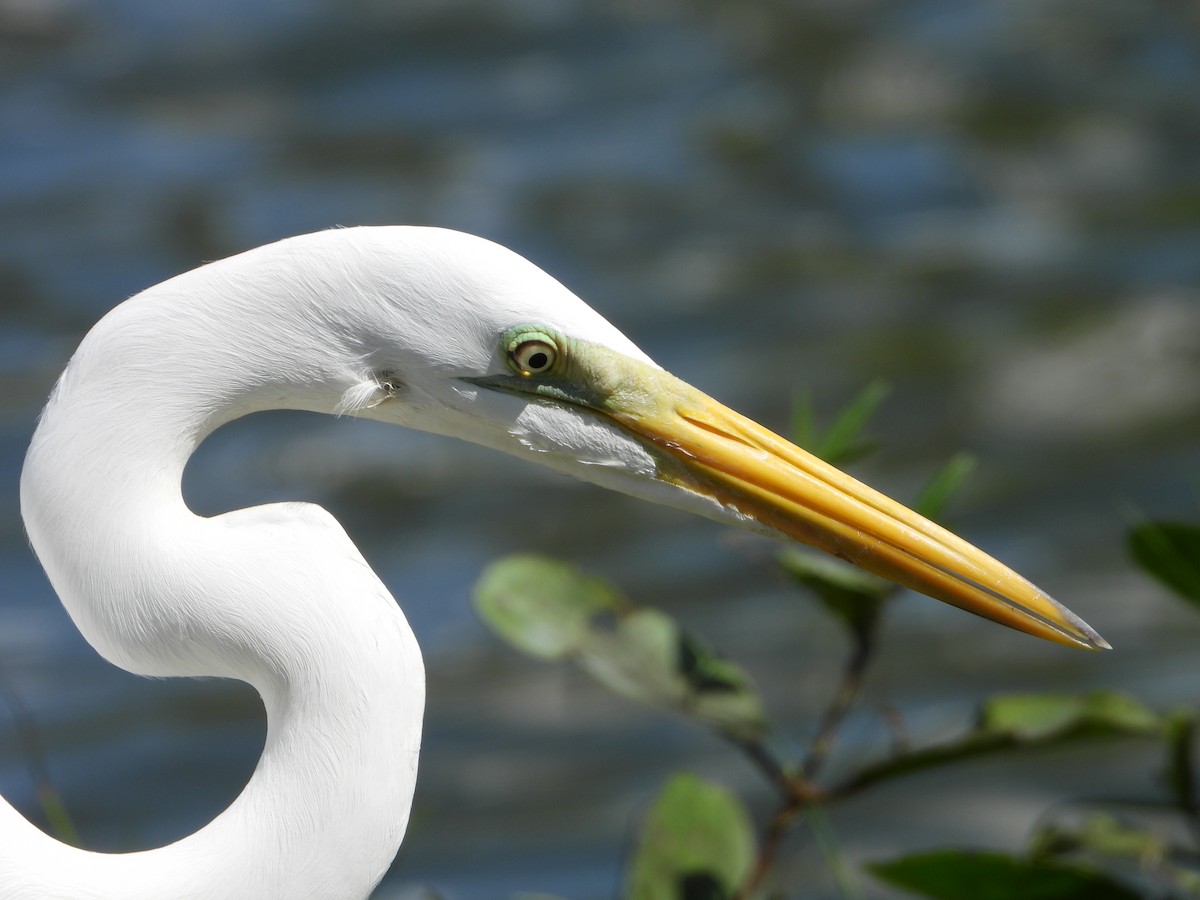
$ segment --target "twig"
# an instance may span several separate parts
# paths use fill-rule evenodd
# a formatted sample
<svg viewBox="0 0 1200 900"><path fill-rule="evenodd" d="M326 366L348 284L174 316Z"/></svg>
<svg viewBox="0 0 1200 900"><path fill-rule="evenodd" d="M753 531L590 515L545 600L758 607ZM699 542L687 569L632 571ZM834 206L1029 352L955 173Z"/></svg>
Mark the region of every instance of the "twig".
<svg viewBox="0 0 1200 900"><path fill-rule="evenodd" d="M781 762L770 751L760 739L732 739L734 744L743 750L768 781L774 786L785 793L790 793L791 776Z"/></svg>
<svg viewBox="0 0 1200 900"><path fill-rule="evenodd" d="M814 781L836 744L839 730L847 715L861 696L865 674L873 657L877 619L873 619L855 633L854 647L846 664L836 693L822 715L815 737L803 762L797 770L789 772L759 741L737 742L781 793L782 801L767 826L752 871L737 895L736 900L748 900L761 886L778 857L786 838L800 815L819 807L830 799L830 794Z"/></svg>
<svg viewBox="0 0 1200 900"><path fill-rule="evenodd" d="M782 799L778 809L767 825L753 869L736 895L735 900L745 900L754 894L774 864L784 840L801 813L825 802L825 793L799 771L789 771L761 740L735 740L735 742L778 791Z"/></svg>
<svg viewBox="0 0 1200 900"><path fill-rule="evenodd" d="M735 896L735 900L749 900L761 886L766 876L773 866L786 836L793 826L797 817L803 812L806 806L801 804L794 798L788 798L771 819L765 832L751 873Z"/></svg>

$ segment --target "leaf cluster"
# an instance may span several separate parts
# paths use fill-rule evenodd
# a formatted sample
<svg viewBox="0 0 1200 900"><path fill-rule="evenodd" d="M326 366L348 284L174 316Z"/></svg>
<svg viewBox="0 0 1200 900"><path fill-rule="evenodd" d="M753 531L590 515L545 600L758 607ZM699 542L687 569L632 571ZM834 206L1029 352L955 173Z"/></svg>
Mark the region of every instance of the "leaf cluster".
<svg viewBox="0 0 1200 900"><path fill-rule="evenodd" d="M778 563L789 578L842 626L849 650L835 690L799 758L783 758L775 748L783 743L749 676L661 611L633 604L611 586L558 561L534 556L509 557L489 565L475 588L475 604L484 622L512 645L538 659L572 661L606 687L631 700L686 717L721 734L760 768L776 798L776 811L755 829L743 803L726 789L681 772L670 780L645 816L623 893L633 900L761 900L789 895L774 873L790 834L804 824L822 848L846 896L860 893L840 857L824 808L896 778L982 756L1115 737L1158 741L1162 747L1164 796L1147 804L1154 813L1182 820L1191 832L1190 843L1165 838L1161 826L1140 821L1128 811L1065 805L1074 817L1050 814L1021 855L946 848L867 865L870 876L897 889L930 898L1066 900L1121 900L1143 896L1200 896L1200 801L1194 763L1199 710L1160 714L1124 693L994 695L981 703L974 724L953 739L897 749L830 782L824 771L846 717L859 700L896 587L831 557L791 546L779 552ZM1188 603L1200 606L1200 528L1184 523L1145 523L1129 531L1130 554L1146 572ZM885 384L871 384L825 431L818 430L809 401L796 403L793 439L832 463L846 464L874 447L864 430L889 390ZM931 478L912 506L924 515L938 520L975 466L966 454L954 457Z"/></svg>

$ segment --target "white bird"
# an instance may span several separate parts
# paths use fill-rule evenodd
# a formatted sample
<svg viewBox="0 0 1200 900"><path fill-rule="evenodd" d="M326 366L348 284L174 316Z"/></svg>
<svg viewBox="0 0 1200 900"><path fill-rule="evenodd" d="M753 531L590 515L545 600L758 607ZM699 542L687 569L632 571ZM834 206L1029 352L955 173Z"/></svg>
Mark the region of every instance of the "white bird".
<svg viewBox="0 0 1200 900"><path fill-rule="evenodd" d="M666 373L581 300L521 256L482 239L436 228L381 227L336 230L284 240L177 276L115 307L84 338L49 399L29 449L21 479L21 507L31 542L63 604L86 639L111 663L143 676L216 676L246 680L261 694L269 721L265 746L249 784L224 812L193 834L161 848L116 855L76 849L49 837L0 799L0 896L8 900L286 900L367 897L386 871L404 836L416 777L424 699L424 671L417 643L400 609L334 518L317 505L283 502L204 518L190 512L181 495L181 476L191 453L217 426L258 410L289 408L366 417L474 441L626 493L821 547L878 574L1016 628L1068 645L1108 647L1084 622L999 563L937 526L842 474Z"/></svg>

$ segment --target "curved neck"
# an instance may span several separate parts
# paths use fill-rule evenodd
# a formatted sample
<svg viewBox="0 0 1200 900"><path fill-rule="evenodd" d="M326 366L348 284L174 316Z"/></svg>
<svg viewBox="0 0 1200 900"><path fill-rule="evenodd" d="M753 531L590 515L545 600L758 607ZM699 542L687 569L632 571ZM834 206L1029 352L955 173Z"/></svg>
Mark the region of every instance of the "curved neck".
<svg viewBox="0 0 1200 900"><path fill-rule="evenodd" d="M31 541L64 605L89 642L109 660L140 675L218 675L248 681L260 691L267 711L268 733L263 755L247 787L223 813L198 832L166 847L118 856L77 850L49 838L0 800L0 897L60 897L135 900L200 900L206 898L365 897L387 869L404 835L414 786L424 699L424 673L413 634L399 609L335 520L314 505L280 504L200 519L186 508L179 483L193 448L217 425L254 410L281 405L330 411L354 374L343 370L341 347L314 344L311 329L287 327L306 312L303 293L287 283L265 300L233 277L226 292L214 296L212 281L238 274L236 259L165 283L117 308L89 334L69 366L39 424L22 473L22 507ZM264 315L245 316L246 304L275 303L264 331ZM192 303L196 278L207 278L204 309Z"/></svg>

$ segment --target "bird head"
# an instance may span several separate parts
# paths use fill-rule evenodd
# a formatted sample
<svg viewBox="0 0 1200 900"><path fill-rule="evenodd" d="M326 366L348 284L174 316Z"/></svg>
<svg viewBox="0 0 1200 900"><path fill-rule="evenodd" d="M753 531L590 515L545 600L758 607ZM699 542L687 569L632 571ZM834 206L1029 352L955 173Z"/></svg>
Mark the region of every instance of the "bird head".
<svg viewBox="0 0 1200 900"><path fill-rule="evenodd" d="M433 229L381 229L373 238L374 271L388 272L366 290L380 318L360 339L365 368L341 397L340 411L455 436L528 458L562 472L625 493L820 548L877 575L1005 625L1056 642L1093 649L1108 648L1103 639L1082 620L1006 566L931 521L866 486L660 368L620 332L550 276L515 253L479 238Z"/></svg>

